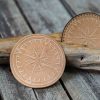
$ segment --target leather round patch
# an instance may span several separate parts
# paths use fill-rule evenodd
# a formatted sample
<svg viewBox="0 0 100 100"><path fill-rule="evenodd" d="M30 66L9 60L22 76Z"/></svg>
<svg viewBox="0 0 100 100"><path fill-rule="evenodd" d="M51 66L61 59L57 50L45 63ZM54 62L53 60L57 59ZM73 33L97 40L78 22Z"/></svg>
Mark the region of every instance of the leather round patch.
<svg viewBox="0 0 100 100"><path fill-rule="evenodd" d="M18 81L26 86L36 88L41 88L49 86L53 84L57 81L59 80L59 79L62 75L64 71L65 67L65 57L64 52L62 48L56 41L49 37L45 35L35 34L31 35L29 35L25 36L17 42L12 51L10 55L10 64L11 70L14 76Z"/></svg>
<svg viewBox="0 0 100 100"><path fill-rule="evenodd" d="M100 16L94 13L82 13L84 14L80 14L71 19L67 25L65 27L63 33L63 38L62 36L63 41L69 44L82 45L82 46L96 49L100 49Z"/></svg>

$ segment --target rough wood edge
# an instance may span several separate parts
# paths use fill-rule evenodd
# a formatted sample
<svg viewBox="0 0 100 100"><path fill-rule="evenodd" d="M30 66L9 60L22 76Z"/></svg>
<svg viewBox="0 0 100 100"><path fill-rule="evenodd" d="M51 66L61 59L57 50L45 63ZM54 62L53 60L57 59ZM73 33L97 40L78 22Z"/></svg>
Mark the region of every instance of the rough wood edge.
<svg viewBox="0 0 100 100"><path fill-rule="evenodd" d="M67 43L61 42L60 43L61 39L61 33L53 33L48 36L50 36L58 42L62 47L63 48L68 61L74 66L78 68L85 69L87 69L100 70L100 69L98 65L100 65L100 50L93 49L87 48L81 45L65 44ZM8 38L2 39L0 39L0 64L2 64L9 63L9 59L10 53L13 47L16 43L19 40L24 36L17 36L15 37Z"/></svg>

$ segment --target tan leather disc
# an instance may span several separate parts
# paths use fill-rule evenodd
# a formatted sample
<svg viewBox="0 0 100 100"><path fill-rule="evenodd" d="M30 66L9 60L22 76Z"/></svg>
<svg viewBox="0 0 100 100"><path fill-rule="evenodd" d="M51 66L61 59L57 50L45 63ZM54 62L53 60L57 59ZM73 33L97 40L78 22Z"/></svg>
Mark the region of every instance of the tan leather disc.
<svg viewBox="0 0 100 100"><path fill-rule="evenodd" d="M11 70L15 78L21 83L29 87L37 88L41 88L49 86L55 83L62 75L64 71L65 65L65 56L63 51L61 47L56 41L49 37L45 35L35 34L33 35L29 35L24 37L20 40L17 42L12 51L10 55L10 62Z"/></svg>
<svg viewBox="0 0 100 100"><path fill-rule="evenodd" d="M68 43L69 44L81 45L87 47L91 48L100 49L100 16L94 13L84 13L79 15L78 15L69 21L69 22L65 27L64 31L63 32L63 38L64 42Z"/></svg>

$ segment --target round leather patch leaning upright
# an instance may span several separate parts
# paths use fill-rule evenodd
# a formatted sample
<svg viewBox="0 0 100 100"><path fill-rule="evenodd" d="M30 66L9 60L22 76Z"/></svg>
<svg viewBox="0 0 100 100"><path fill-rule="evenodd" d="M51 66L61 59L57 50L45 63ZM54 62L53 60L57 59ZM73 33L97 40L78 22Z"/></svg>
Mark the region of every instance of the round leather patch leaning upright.
<svg viewBox="0 0 100 100"><path fill-rule="evenodd" d="M54 40L46 35L35 34L33 35L29 35L24 37L20 40L17 42L12 51L10 55L10 62L11 70L15 78L21 83L29 87L37 88L41 88L49 86L55 83L62 75L64 71L65 65L65 56L63 51L59 44Z"/></svg>
<svg viewBox="0 0 100 100"><path fill-rule="evenodd" d="M98 49L100 49L100 16L94 13L85 13L78 15L70 20L69 22L65 27L63 33L63 41L69 44L82 45L86 47Z"/></svg>

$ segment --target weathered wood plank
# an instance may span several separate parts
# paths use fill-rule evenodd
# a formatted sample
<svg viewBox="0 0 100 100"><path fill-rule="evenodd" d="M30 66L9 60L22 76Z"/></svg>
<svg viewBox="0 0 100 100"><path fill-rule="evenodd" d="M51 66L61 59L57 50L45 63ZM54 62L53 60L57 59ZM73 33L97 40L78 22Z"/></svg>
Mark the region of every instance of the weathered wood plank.
<svg viewBox="0 0 100 100"><path fill-rule="evenodd" d="M91 88L86 82L83 78L79 73L79 69L77 73L77 70L76 73L73 69L71 74L71 71L69 72L64 73L63 77L62 78L62 79L70 94L74 100L99 100L97 98L91 89Z"/></svg>
<svg viewBox="0 0 100 100"><path fill-rule="evenodd" d="M99 91L100 90L100 78L99 77L100 77L100 75L99 75L100 73L97 73L95 72L94 74L93 72L87 72L87 71L83 72L81 71L78 73L80 77L82 78L80 79L81 81L80 81L81 82L82 80L84 80L84 84L85 82L87 83L87 87L84 87L83 91L85 91L87 94L85 94L86 96L84 97L82 95L80 96L80 100L82 100L81 97L85 98L86 97L86 99L88 99L89 100L88 97L90 98L91 97L91 95L90 96L89 95L87 96L87 94L90 94L92 93L96 95L92 96L93 98L89 99L92 100L92 99L95 100L95 99L100 99L100 91ZM100 6L99 5L100 5L100 1L98 0L95 1L94 0L82 0L81 2L80 0L75 0L74 2L73 0L62 0L65 1L65 3L67 3L70 6L70 8L72 8L72 11L74 11L74 14L84 13L83 12L94 12L100 14ZM69 88L69 84L68 84L67 79L63 78L64 84L66 85L67 88L68 88L68 90L70 91L70 94L72 94L73 95L73 97L75 96L76 97L75 95L73 95L73 91L71 91L71 89ZM79 84L75 85L75 89L76 87L80 86ZM89 90L89 93L86 92ZM90 91L90 88L92 91ZM81 86L82 88L83 86ZM86 89L88 89L87 91ZM76 98L75 100L77 100ZM72 18L74 15L73 15ZM85 58L83 59L84 60ZM77 85L79 85L77 86ZM80 91L82 91L80 90ZM71 76L71 75L70 75ZM78 76L78 75L77 75ZM76 76L75 77L76 77ZM78 78L77 78L78 79ZM78 81L78 80L77 81ZM86 86L86 85L85 85ZM74 87L73 87L74 88ZM76 90L77 91L77 90ZM86 90L86 91L85 90Z"/></svg>
<svg viewBox="0 0 100 100"><path fill-rule="evenodd" d="M30 30L29 30L27 25L25 25L26 23L22 17L19 13L18 9L17 8L12 0L8 1L9 0L0 0L0 35L3 37L8 37L9 35L9 37L13 35L13 36L17 35L21 35L21 33L24 34L24 33L27 34L28 33L29 35Z"/></svg>
<svg viewBox="0 0 100 100"><path fill-rule="evenodd" d="M58 0L52 0L54 1L48 0L15 0L18 5L22 8L23 12L30 24L33 28L36 33L49 33L58 32L62 32L63 28L70 18L69 14L67 14L65 10L61 4Z"/></svg>
<svg viewBox="0 0 100 100"><path fill-rule="evenodd" d="M39 90L41 89L37 89L35 90L38 100L69 100L69 97L68 99L66 92L62 89L62 85L61 87L59 80L57 83L52 86L45 89Z"/></svg>
<svg viewBox="0 0 100 100"><path fill-rule="evenodd" d="M76 14L87 12L94 12L100 14L100 0L95 0L97 1L93 0L74 0L76 1L70 0L61 0L64 1L69 4L70 8L71 7L73 11L75 11Z"/></svg>
<svg viewBox="0 0 100 100"><path fill-rule="evenodd" d="M80 73L84 76L83 77L88 84L92 90L94 94L95 94L98 99L99 100L100 98L100 72L93 72L95 73L91 72L85 72L87 73L82 72Z"/></svg>
<svg viewBox="0 0 100 100"><path fill-rule="evenodd" d="M5 67L0 67L0 94L2 94L2 96L3 100L37 100L32 89L30 88L28 88L22 85L17 81L15 79L10 71L10 68L8 67L3 66Z"/></svg>

